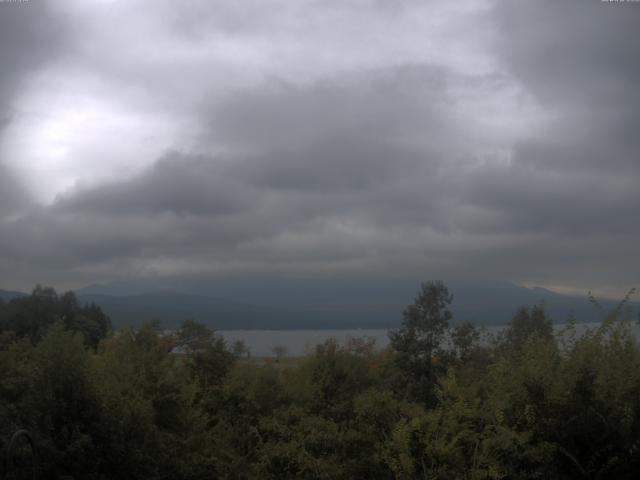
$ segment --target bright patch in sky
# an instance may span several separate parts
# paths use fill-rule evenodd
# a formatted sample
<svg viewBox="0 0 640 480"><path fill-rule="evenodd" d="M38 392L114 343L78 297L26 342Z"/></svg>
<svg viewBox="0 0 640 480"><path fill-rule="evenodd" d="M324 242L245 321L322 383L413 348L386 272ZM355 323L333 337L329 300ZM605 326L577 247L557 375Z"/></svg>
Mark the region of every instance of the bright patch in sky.
<svg viewBox="0 0 640 480"><path fill-rule="evenodd" d="M170 148L189 150L196 146L199 120L187 110L218 103L235 90L271 78L302 84L334 77L336 73L381 68L395 64L426 63L445 66L466 75L481 75L496 67L487 46L490 36L481 29L474 28L475 42L461 41L458 31L491 6L489 2L463 2L426 7L413 4L401 7L394 6L385 14L362 5L345 5L337 10L313 4L288 6L281 15L267 8L263 24L258 25L255 18L239 21L238 30L210 29L197 36L167 35L167 29L177 12L171 5L159 4L144 18L134 18L123 3L97 0L91 3L71 2L58 6L80 22L79 59L93 60L97 52L105 64L105 71L87 69L66 59L53 64L30 79L20 97L15 99L13 121L3 137L2 152L37 201L50 204L57 195L75 188L85 188L107 181L129 177L150 164ZM501 126L517 124L512 106L501 103L502 91L478 92L463 86L470 98L459 105L461 115L480 125L482 121L474 104L481 96L498 111L490 117ZM238 17L245 7L220 7L211 19ZM357 38L353 37L352 23L346 20L353 15L361 19ZM501 135L490 125L491 132L479 132L488 137ZM114 37L112 29L117 25L120 33ZM218 146L208 145L208 154ZM317 15L308 16L310 8Z"/></svg>
<svg viewBox="0 0 640 480"><path fill-rule="evenodd" d="M180 125L180 119L166 117L157 112L129 109L115 98L98 96L93 92L65 90L52 92L44 90L27 95L15 110L14 119L6 133L2 147L4 155L37 200L49 204L57 195L74 188L84 188L108 181L130 177L152 163L168 149L172 147Z"/></svg>

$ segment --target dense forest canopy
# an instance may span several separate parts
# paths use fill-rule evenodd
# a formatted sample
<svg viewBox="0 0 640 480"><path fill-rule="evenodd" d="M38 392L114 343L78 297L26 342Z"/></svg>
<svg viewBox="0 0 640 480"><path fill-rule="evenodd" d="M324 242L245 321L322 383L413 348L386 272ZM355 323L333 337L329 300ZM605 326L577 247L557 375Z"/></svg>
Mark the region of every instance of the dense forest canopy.
<svg viewBox="0 0 640 480"><path fill-rule="evenodd" d="M155 324L112 331L109 320L97 306L80 306L71 292L59 296L53 289L37 287L29 297L0 302L0 440L4 449L12 433L23 428L32 433L38 451L42 478L110 479L299 478L352 479L432 479L634 478L640 468L640 347L631 330L632 320L625 308L628 297L613 311L603 313L600 325L577 335L574 320L556 334L543 306L522 306L508 327L494 338L484 338L472 324L454 324L450 308L454 299L441 281L422 284L415 301L404 310L402 326L391 334L391 346L381 351L367 338L355 339L343 346L329 340L301 358L253 358L242 344L230 346L210 328L189 319L170 335ZM15 474L31 474L25 464Z"/></svg>

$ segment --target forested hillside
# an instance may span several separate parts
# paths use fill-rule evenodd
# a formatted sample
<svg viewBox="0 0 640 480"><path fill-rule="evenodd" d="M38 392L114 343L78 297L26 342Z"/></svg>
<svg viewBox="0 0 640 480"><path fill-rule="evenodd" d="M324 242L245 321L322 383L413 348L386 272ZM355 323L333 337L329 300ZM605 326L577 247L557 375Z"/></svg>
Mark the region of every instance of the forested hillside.
<svg viewBox="0 0 640 480"><path fill-rule="evenodd" d="M484 339L472 324L454 324L450 309L453 298L441 282L423 283L414 302L404 310L402 326L391 334L391 346L380 352L366 337L341 346L330 340L302 358L252 358L239 345L231 346L204 325L189 320L169 336L153 324L113 331L105 314L96 306L79 306L72 293L60 295L50 289L38 287L31 296L0 303L0 441L3 448L13 432L23 427L30 431L38 448L42 478L111 479L294 479L432 479L635 478L640 468L640 347L631 332L632 320L625 307L627 299L611 311L600 310L601 325L578 336L571 321L558 335L553 332L551 320L542 306L524 306L515 313L508 327L496 338ZM29 477L29 465L18 465L17 476Z"/></svg>

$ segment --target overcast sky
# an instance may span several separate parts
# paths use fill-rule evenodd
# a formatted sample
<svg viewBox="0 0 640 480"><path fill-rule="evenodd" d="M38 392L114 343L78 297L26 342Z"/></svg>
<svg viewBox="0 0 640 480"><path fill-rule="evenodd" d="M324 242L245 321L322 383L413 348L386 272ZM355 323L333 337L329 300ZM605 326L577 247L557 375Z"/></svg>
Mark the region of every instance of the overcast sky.
<svg viewBox="0 0 640 480"><path fill-rule="evenodd" d="M66 288L119 279L245 276L488 279L551 287L563 291L620 294L640 281L640 2L562 1L295 0L173 1L165 0L0 1L0 288L28 289L38 282Z"/></svg>

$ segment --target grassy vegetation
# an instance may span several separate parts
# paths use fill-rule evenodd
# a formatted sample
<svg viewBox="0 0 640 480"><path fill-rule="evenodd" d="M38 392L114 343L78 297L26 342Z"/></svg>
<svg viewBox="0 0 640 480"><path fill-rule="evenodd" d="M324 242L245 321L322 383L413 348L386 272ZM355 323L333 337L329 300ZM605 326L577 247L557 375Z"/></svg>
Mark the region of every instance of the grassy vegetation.
<svg viewBox="0 0 640 480"><path fill-rule="evenodd" d="M602 325L579 335L571 323L556 335L542 306L517 311L509 327L491 342L482 342L472 325L450 326L449 297L445 286L434 281L423 285L414 303L406 308L402 327L392 335L390 347L379 352L367 339L355 339L343 347L330 340L303 357L247 358L238 347L235 354L214 331L194 322L186 322L174 335L162 335L155 325L112 331L106 329L96 343L95 326L104 320L97 308L88 311L47 289L36 290L31 297L0 304L0 436L5 442L17 428L28 428L39 447L44 479L70 475L78 479L198 479L203 478L254 479L322 478L329 479L432 479L634 478L640 470L640 349L623 306L603 315Z"/></svg>

